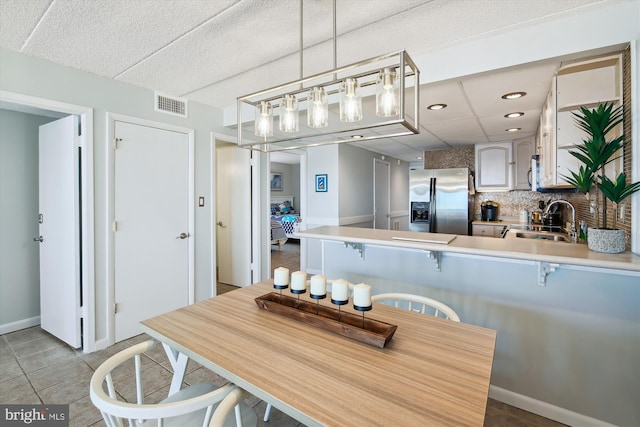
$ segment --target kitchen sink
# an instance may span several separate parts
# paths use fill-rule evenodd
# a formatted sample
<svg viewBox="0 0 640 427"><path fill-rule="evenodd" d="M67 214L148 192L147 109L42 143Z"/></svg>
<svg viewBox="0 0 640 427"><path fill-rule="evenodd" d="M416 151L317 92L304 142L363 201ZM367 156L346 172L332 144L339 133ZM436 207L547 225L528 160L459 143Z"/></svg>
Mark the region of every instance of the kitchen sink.
<svg viewBox="0 0 640 427"><path fill-rule="evenodd" d="M515 229L509 229L505 234L504 238L518 238L540 240L552 241L561 242L572 242L569 236L563 233L543 231L527 231Z"/></svg>

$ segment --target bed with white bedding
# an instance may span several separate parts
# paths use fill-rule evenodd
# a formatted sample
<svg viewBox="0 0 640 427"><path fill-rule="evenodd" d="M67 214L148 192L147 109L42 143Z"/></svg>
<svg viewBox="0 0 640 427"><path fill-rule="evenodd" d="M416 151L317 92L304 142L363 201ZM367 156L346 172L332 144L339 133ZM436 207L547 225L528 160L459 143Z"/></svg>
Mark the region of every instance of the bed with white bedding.
<svg viewBox="0 0 640 427"><path fill-rule="evenodd" d="M272 196L270 206L271 232L271 244L278 244L280 251L288 238L295 238L294 234L299 228L301 220L299 215L294 208L294 195L286 195L284 196Z"/></svg>

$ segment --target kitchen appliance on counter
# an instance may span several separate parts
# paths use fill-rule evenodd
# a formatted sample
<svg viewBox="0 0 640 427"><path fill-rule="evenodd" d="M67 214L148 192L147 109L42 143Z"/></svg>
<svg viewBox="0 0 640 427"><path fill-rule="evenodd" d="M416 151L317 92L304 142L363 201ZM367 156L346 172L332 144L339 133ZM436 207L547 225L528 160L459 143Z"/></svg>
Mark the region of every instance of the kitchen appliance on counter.
<svg viewBox="0 0 640 427"><path fill-rule="evenodd" d="M454 168L450 169L436 169L410 170L410 217L409 230L414 231L469 235L473 209L473 200L475 192L473 185L473 179L468 168Z"/></svg>
<svg viewBox="0 0 640 427"><path fill-rule="evenodd" d="M481 221L498 221L498 212L499 204L495 202L489 200L481 203Z"/></svg>

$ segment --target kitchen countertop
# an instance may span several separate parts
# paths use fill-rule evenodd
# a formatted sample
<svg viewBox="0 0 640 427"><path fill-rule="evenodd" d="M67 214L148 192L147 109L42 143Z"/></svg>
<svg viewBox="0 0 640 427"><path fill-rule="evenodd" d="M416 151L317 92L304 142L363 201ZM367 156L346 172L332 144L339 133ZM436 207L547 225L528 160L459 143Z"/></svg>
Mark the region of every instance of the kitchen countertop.
<svg viewBox="0 0 640 427"><path fill-rule="evenodd" d="M486 256L563 264L640 272L640 256L628 251L618 254L608 254L591 251L586 244L577 244L529 239L506 239L431 233L332 226L323 226L317 228L296 232L296 237L378 245L474 255ZM497 222L489 222L493 225Z"/></svg>

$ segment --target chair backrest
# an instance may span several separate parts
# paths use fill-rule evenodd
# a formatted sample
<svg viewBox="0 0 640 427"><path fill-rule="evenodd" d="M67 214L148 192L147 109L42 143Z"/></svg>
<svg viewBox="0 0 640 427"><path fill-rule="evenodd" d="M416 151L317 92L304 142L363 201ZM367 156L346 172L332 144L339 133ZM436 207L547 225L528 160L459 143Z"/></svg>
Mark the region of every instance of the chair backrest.
<svg viewBox="0 0 640 427"><path fill-rule="evenodd" d="M220 404L219 410L228 412L216 415L216 420L224 420L231 409L238 403L238 393L232 393L237 387L231 383L219 388L206 384L197 384L181 390L157 404L144 404L144 387L145 381L143 377L144 370L141 365L141 354L153 348L155 343L152 339L126 349L109 358L98 367L91 378L90 387L90 396L93 403L101 412L108 427L123 426L127 419L130 426L139 426L142 421L148 421L145 425L156 422L158 426L172 424L181 426L188 425L197 425L208 426L220 401L227 400L224 405ZM112 373L117 369L116 376L123 377L123 370L132 368L135 373L136 394L135 403L120 400L121 390L116 390ZM133 374L123 378L133 381Z"/></svg>
<svg viewBox="0 0 640 427"><path fill-rule="evenodd" d="M418 295L403 293L385 293L371 296L372 302L393 302L394 307L400 307L400 302L405 302L408 310L419 312L425 314L431 314L437 317L441 317L440 315L449 320L460 322L459 316L457 315L453 309L441 302L430 298Z"/></svg>

